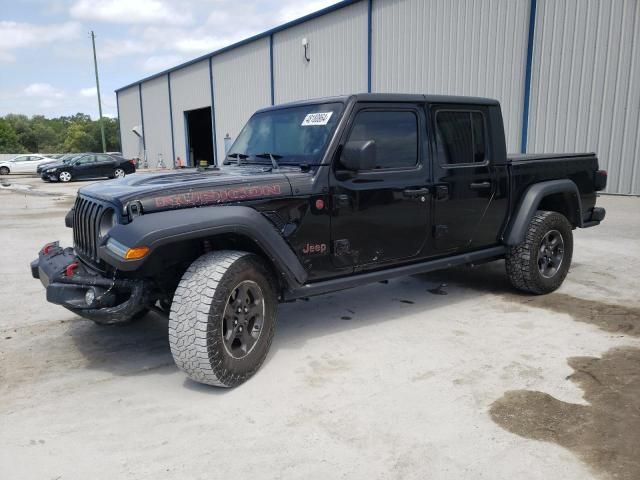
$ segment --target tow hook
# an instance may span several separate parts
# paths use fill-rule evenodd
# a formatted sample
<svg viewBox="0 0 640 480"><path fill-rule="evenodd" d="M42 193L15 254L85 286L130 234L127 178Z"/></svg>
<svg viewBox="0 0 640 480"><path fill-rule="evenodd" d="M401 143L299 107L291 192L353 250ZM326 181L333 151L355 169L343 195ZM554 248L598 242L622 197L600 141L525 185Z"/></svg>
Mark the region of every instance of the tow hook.
<svg viewBox="0 0 640 480"><path fill-rule="evenodd" d="M74 262L70 264L65 268L65 276L68 277L72 277L75 271L78 267L79 266L78 262Z"/></svg>
<svg viewBox="0 0 640 480"><path fill-rule="evenodd" d="M46 255L50 252L52 248L59 246L59 242L57 240L56 242L52 242L45 245L42 249L42 253L45 255Z"/></svg>

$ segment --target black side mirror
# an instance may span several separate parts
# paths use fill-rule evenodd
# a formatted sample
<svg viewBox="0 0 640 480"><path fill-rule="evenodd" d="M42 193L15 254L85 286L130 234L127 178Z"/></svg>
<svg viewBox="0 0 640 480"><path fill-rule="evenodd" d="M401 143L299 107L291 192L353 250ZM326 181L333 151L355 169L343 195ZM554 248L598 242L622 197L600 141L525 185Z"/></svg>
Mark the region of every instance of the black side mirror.
<svg viewBox="0 0 640 480"><path fill-rule="evenodd" d="M370 170L374 169L376 164L376 145L374 140L367 140L363 141L351 141L345 144L341 152L340 162L344 168L351 171Z"/></svg>

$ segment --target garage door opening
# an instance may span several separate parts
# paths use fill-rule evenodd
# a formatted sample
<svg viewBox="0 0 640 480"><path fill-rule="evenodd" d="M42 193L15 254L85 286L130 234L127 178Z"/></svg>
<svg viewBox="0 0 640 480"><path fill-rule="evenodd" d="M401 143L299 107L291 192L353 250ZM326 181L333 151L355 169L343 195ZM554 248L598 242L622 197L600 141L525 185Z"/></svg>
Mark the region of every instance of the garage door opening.
<svg viewBox="0 0 640 480"><path fill-rule="evenodd" d="M214 164L214 159L212 139L213 138L211 112L211 107L208 107L185 112L185 123L187 131L187 148L189 163L192 166L199 166L201 161L205 161L209 165Z"/></svg>

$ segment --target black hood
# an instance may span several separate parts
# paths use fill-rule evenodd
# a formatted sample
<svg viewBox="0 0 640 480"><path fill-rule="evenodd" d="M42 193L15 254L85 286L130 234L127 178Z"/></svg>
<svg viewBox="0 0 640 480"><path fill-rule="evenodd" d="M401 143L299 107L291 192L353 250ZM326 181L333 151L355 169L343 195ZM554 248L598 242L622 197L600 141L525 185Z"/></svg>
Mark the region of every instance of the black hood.
<svg viewBox="0 0 640 480"><path fill-rule="evenodd" d="M46 170L54 168L59 168L64 167L68 165L61 161L53 160L50 161L42 163L37 166L43 170Z"/></svg>
<svg viewBox="0 0 640 480"><path fill-rule="evenodd" d="M143 208L143 212L148 213L154 211L193 207L266 198L288 197L292 195L291 176L296 177L296 183L300 183L300 175L311 180L311 173L301 174L299 169L286 167L277 172L266 166L244 165L246 166L230 166L212 170L203 170L189 169L152 173L136 173L121 179L97 183L81 188L78 194L91 197L114 204L121 208L130 202L138 201Z"/></svg>

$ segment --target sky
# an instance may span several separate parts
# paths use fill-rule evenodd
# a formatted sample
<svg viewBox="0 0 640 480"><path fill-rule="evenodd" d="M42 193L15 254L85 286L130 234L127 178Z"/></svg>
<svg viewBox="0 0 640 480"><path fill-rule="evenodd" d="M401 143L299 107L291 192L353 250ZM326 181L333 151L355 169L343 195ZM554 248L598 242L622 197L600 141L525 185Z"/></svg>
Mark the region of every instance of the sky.
<svg viewBox="0 0 640 480"><path fill-rule="evenodd" d="M98 111L92 53L89 32L95 31L103 114L113 117L117 116L114 90L132 82L269 29L337 2L337 0L41 0L0 0L0 116L10 113L53 117L83 112L97 119Z"/></svg>

